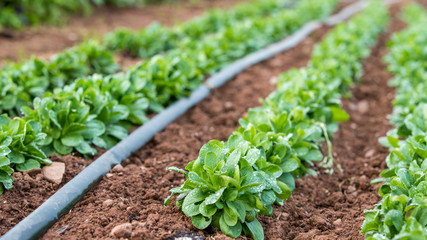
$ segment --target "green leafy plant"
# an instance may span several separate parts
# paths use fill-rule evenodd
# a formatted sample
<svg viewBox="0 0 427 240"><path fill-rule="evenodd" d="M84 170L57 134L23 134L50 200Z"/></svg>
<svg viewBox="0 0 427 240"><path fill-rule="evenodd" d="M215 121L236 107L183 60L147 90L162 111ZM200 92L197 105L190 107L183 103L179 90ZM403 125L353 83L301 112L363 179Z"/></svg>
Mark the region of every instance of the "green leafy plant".
<svg viewBox="0 0 427 240"><path fill-rule="evenodd" d="M93 139L102 135L106 130L104 123L94 119L90 114L90 107L84 103L80 96L72 93L61 93L63 94L51 95L46 96L42 99L36 98L34 101L34 109L23 107L22 109L26 117L23 119L30 121L30 120L39 122L42 127L42 131L47 134L45 140L39 143L43 147L44 153L49 154L56 153L60 155L65 155L71 153L75 149L83 154L95 154L96 150L89 145Z"/></svg>
<svg viewBox="0 0 427 240"><path fill-rule="evenodd" d="M137 32L127 29L119 29L109 34L104 37L104 43L109 49L123 51L135 57L147 58L158 54L164 51L170 50L178 47L180 42L186 39L197 40L207 35L218 32L227 27L236 26L246 19L260 17L264 17L282 11L285 0L267 0L260 1L258 0L247 3L242 3L234 7L230 10L222 10L214 9L201 16L172 28L168 28L155 23L146 28Z"/></svg>
<svg viewBox="0 0 427 240"><path fill-rule="evenodd" d="M12 120L6 115L1 115L0 120L0 194L12 188L13 179L11 175L14 171L27 171L34 168L39 168L41 164L47 165L51 163L50 159L48 159L44 153L37 145L37 143L44 140L46 136L46 134L40 132L40 125L35 122L29 122L19 118L15 118Z"/></svg>
<svg viewBox="0 0 427 240"><path fill-rule="evenodd" d="M35 58L23 63L12 64L4 67L0 73L0 84L11 86L4 90L4 94L0 96L0 100L10 102L7 106L0 105L0 112L8 111L12 115L19 115L21 106L31 106L32 100L36 97L42 97L46 92L51 91L57 87L61 88L68 84L72 83L75 79L89 75L94 73L98 73L106 75L114 73L118 70L118 66L114 61L113 54L93 41L91 41L69 49L56 55L48 62ZM19 87L19 91L15 90L14 85Z"/></svg>

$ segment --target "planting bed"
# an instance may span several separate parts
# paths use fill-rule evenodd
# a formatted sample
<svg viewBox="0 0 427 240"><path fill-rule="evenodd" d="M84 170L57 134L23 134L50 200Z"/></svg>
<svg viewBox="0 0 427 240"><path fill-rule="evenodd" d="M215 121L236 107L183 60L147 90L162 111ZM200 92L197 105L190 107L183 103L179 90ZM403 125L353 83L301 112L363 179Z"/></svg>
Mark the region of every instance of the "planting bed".
<svg viewBox="0 0 427 240"><path fill-rule="evenodd" d="M174 231L197 231L192 225L190 220L181 215L176 207L163 207L163 201L169 194L169 189L182 183L183 179L181 175L173 172L167 172L166 168L170 166L184 167L188 161L196 158L200 147L212 138L225 140L238 125L238 119L246 114L248 108L259 105L258 99L266 97L275 87L278 74L291 68L305 66L310 57L312 47L325 33L327 29L323 27L295 48L262 63L251 67L217 90L210 96L160 133L148 144L123 163L124 169L115 169L108 175L76 205L73 209L51 228L43 238L54 239L61 236L65 239L81 236L82 232L85 238L108 236L114 226L135 220L135 238L154 239L164 238L173 235ZM64 227L69 229L59 236L56 231ZM223 234L217 233L216 237L225 238Z"/></svg>
<svg viewBox="0 0 427 240"><path fill-rule="evenodd" d="M415 8L405 8L407 23L422 22L393 40L392 54L387 57L388 67L384 63L384 57L388 52L387 43L392 35L407 25L400 19L401 11L408 0L389 7L391 20L379 37L387 18L386 7L379 2L370 4L360 15L335 28L322 26L294 48L246 69L219 89L212 89L210 95L156 135L151 141L114 168L88 191L79 202L44 234L40 239L90 239L94 238L171 239L186 237L193 239L227 239L231 236L246 240L248 234L257 239L363 239L362 228L368 240L408 236L413 240L423 239L427 233L427 192L425 137L427 106L415 106L425 101L425 95L410 96L411 85L426 89L417 79L425 77L419 47L411 45L427 18L427 14ZM150 33L137 43L139 52L133 52L132 44L115 48L127 53L118 60L123 66L134 64L134 60L126 60L128 54L149 57L160 54L122 75L98 76L83 79L50 95L48 87L42 101L54 99L42 109L38 97L23 110L25 118L10 119L4 115L0 117L2 128L0 155L0 191L7 189L0 197L0 235L4 234L103 153L104 149L96 148L98 154L87 161L80 153L89 155L95 151L90 146L110 147L125 136L131 125L140 125L147 114L151 114L181 98L202 83L203 79L227 64L284 36L294 31L294 27L330 13L334 2L330 0L318 11L307 1L278 15L266 16L252 7L250 20L244 21L234 14L230 21L220 21L225 27L202 28L203 38L194 31L190 33L162 28L158 29L163 38L179 35L179 41L159 40L159 46L144 47L156 33ZM50 162L37 146L41 146L46 154L54 153L71 154L61 157L51 157L52 162L65 162L65 177L57 184L47 180L45 169L22 170ZM395 89L387 85L393 76L387 70L396 73L397 99L404 98L407 102L395 102L393 123L398 125L398 131L392 132L387 115L392 113ZM33 143L39 122L41 131L51 134L50 139ZM25 124L24 137L7 130L20 128L17 122ZM386 182L383 186L370 184L371 180L377 179L381 172ZM377 139L389 134L388 142L390 149L384 148ZM173 195L170 206L164 206L166 198L172 191ZM78 92L75 100L64 95L73 90ZM274 2L265 12L274 13L277 7ZM69 130L69 122L79 125L79 130ZM334 155L333 174L327 165ZM295 19L301 11L309 13L305 18ZM13 190L10 175L12 168L18 172L13 173ZM255 24L262 17L268 24ZM247 39L256 39L263 43L255 43ZM51 105L58 107L47 113ZM313 168L309 165L322 159ZM3 96L3 108L8 110ZM414 98L420 102L407 103ZM53 131L61 129L57 137Z"/></svg>
<svg viewBox="0 0 427 240"><path fill-rule="evenodd" d="M61 184L51 183L37 170L33 170L28 172L18 173L14 173L15 187L13 190L7 192L1 196L2 206L2 220L1 218L2 225L1 232L3 234L14 225L31 212L65 183L84 168L84 167L92 161L87 161L80 157L80 154L66 156L61 158L55 157L51 160L59 162L64 162L66 166L66 172ZM104 152L102 149L98 149L98 155ZM43 189L36 187L37 186L43 186ZM257 102L257 97L252 100ZM309 50L305 53L308 54Z"/></svg>

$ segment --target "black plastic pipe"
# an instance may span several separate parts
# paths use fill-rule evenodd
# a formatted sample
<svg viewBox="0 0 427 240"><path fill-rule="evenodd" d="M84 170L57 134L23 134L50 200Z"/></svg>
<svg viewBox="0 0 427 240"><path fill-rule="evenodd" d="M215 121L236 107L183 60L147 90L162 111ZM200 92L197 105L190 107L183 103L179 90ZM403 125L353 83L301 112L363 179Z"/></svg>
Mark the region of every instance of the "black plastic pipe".
<svg viewBox="0 0 427 240"><path fill-rule="evenodd" d="M299 30L285 39L249 55L233 63L208 79L206 84L202 85L193 92L189 98L182 99L178 101L170 106L132 133L125 139L102 155L59 190L45 202L8 232L0 238L3 240L10 240L36 239L58 220L60 216L70 209L85 193L96 181L109 172L113 166L120 163L153 138L155 134L161 131L168 125L205 98L210 94L210 89L219 87L234 77L248 67L272 57L295 46L303 40L314 31L322 26L322 22L318 21L314 21L306 24ZM365 6L364 2L358 2L345 8L337 14L324 21L327 25L335 25L345 20L354 14L362 10ZM391 0L385 2L389 5L400 1L399 0Z"/></svg>

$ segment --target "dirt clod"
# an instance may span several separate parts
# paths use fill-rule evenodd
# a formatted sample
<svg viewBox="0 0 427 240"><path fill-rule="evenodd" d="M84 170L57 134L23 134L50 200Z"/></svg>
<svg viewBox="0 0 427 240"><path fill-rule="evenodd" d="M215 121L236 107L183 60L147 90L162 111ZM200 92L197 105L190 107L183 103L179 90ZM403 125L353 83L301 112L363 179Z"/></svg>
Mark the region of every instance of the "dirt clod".
<svg viewBox="0 0 427 240"><path fill-rule="evenodd" d="M132 234L132 224L130 223L125 223L114 227L111 232L111 236L118 238L129 238Z"/></svg>
<svg viewBox="0 0 427 240"><path fill-rule="evenodd" d="M110 208L114 203L115 202L111 199L108 199L103 202L103 207L106 208Z"/></svg>
<svg viewBox="0 0 427 240"><path fill-rule="evenodd" d="M357 105L357 108L360 113L363 114L367 113L369 110L369 105L368 101L364 100L360 101Z"/></svg>

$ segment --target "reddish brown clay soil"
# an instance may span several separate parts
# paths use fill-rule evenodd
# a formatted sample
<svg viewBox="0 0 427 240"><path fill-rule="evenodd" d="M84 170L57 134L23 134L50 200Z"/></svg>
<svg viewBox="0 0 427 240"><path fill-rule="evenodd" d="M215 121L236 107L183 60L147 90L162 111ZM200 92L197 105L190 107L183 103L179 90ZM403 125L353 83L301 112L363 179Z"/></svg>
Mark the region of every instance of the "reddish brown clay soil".
<svg viewBox="0 0 427 240"><path fill-rule="evenodd" d="M281 54L267 61L249 68L234 79L216 91L210 96L154 137L152 141L123 163L124 168L114 170L109 174L77 204L74 208L49 230L43 239L108 238L113 227L125 223L132 223L133 232L132 239L160 239L170 237L178 231L189 231L203 234L207 234L192 227L191 221L187 218L175 207L163 207L163 199L169 195L169 188L179 185L184 181L183 176L174 172L167 172L166 168L172 166L184 168L187 163L197 157L199 148L211 139L225 140L237 126L238 119L246 113L248 108L259 105L258 99L266 97L275 88L274 77L292 67L303 67L309 59L312 47L324 34L328 29L323 28L292 50ZM223 239L224 235L212 232L217 239ZM59 235L57 229L68 229Z"/></svg>
<svg viewBox="0 0 427 240"><path fill-rule="evenodd" d="M154 21L170 26L176 23L188 20L203 13L208 9L215 7L222 8L226 8L245 0L202 0L195 3L187 1L182 1L178 3L162 4L146 6L142 8L103 8L95 9L93 13L90 17L82 17L76 16L71 18L66 26L62 27L54 27L44 26L31 29L29 28L22 31L9 31L0 37L0 66L9 61L13 61L24 60L31 56L36 56L46 58L75 44L83 40L94 37L98 38L111 31L119 27L124 27L132 29L140 29L147 26Z"/></svg>
<svg viewBox="0 0 427 240"><path fill-rule="evenodd" d="M54 162L61 162L65 163L65 172L61 183L57 184L48 180L43 174L41 169L34 169L27 172L17 172L13 173L13 189L9 191L5 191L0 197L0 235L4 234L11 228L32 212L70 180L80 172L95 159L106 151L103 149L98 149L98 154L92 159L85 159L77 154L75 156L74 154L61 157L55 156L50 156L50 159Z"/></svg>

